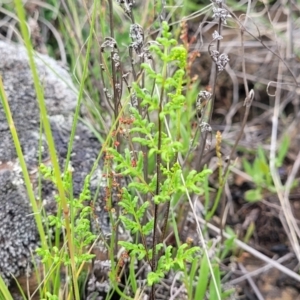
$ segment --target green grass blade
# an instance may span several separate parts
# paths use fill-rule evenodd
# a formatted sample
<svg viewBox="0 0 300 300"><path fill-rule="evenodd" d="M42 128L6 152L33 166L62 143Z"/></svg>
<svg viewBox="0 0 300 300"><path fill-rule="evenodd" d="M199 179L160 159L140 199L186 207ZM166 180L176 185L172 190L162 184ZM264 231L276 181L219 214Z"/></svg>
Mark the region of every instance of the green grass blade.
<svg viewBox="0 0 300 300"><path fill-rule="evenodd" d="M207 256L203 256L201 263L198 282L196 288L195 295L195 299L199 299L200 300L204 299L207 289L209 278L209 268Z"/></svg>

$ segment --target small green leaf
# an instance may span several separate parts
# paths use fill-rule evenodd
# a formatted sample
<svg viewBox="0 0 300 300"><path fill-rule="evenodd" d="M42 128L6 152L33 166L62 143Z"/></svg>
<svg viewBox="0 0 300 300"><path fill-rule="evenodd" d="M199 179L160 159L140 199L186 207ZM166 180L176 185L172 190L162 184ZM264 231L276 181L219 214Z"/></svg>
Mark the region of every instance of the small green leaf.
<svg viewBox="0 0 300 300"><path fill-rule="evenodd" d="M157 283L164 277L164 273L162 272L156 271L155 273L153 272L149 272L147 276L147 282L149 286L151 286L155 283Z"/></svg>
<svg viewBox="0 0 300 300"><path fill-rule="evenodd" d="M261 200L262 200L263 197L261 193L261 189L252 189L245 192L245 200L251 202L257 202Z"/></svg>
<svg viewBox="0 0 300 300"><path fill-rule="evenodd" d="M128 188L134 188L138 190L142 193L147 194L149 192L151 192L149 185L145 184L147 183L139 182L135 182L137 181L133 182L132 182L128 184Z"/></svg>
<svg viewBox="0 0 300 300"><path fill-rule="evenodd" d="M136 233L138 231L139 227L137 223L131 220L127 217L123 216L120 216L120 219L123 223L126 229L131 231L132 233Z"/></svg>
<svg viewBox="0 0 300 300"><path fill-rule="evenodd" d="M245 159L242 160L243 164L243 167L245 171L249 176L253 177L254 172L252 167L250 163Z"/></svg>
<svg viewBox="0 0 300 300"><path fill-rule="evenodd" d="M144 225L142 227L142 233L143 235L147 235L151 233L153 229L154 225L154 219L151 220Z"/></svg>
<svg viewBox="0 0 300 300"><path fill-rule="evenodd" d="M278 150L278 154L276 158L276 167L281 167L286 156L289 148L290 142L290 137L289 139L288 135L284 135L283 139L281 141L280 146Z"/></svg>
<svg viewBox="0 0 300 300"><path fill-rule="evenodd" d="M149 207L150 203L147 201L143 203L136 211L136 215L138 219L142 218L144 216L145 210Z"/></svg>

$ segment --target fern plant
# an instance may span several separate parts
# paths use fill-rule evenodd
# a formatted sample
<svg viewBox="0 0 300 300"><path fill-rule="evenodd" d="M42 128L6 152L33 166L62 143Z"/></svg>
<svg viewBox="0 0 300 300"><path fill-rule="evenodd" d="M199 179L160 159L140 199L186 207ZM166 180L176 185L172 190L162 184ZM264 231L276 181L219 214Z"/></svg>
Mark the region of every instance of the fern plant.
<svg viewBox="0 0 300 300"><path fill-rule="evenodd" d="M169 213L175 198L186 194L195 193L200 195L204 193L203 184L211 172L207 168L198 173L194 170L184 170L178 158L189 154L188 147L183 147L181 118L185 112L186 96L184 92L186 61L187 63L187 50L182 46L178 46L176 41L172 39L167 22L162 22L162 34L148 49L153 60L140 64L144 73L146 85L142 87L139 81L132 83L132 94L139 100L134 104L128 104L124 111L128 111L131 120L129 134L125 139L130 142L122 154L115 146L106 150L115 163L115 169L123 176L131 177L131 181L128 186L123 188L119 205L121 209L119 219L127 230L133 234L133 241L119 241L118 243L130 257L134 261L143 261L148 265L147 284L152 287L152 298L155 291L154 285L167 275L170 270L185 270L196 257L200 258L203 254L200 247L192 247L190 243L182 243L176 246L167 244L165 239L169 222ZM145 166L154 162L155 168L148 168L148 173L145 173ZM111 272L112 281L116 281L119 273Z"/></svg>

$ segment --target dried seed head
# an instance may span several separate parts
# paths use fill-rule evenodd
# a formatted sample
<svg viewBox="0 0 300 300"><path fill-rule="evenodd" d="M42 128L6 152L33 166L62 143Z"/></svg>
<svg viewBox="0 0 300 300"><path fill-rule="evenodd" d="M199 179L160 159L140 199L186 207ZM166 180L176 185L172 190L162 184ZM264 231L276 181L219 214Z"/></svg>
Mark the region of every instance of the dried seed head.
<svg viewBox="0 0 300 300"><path fill-rule="evenodd" d="M138 24L131 24L130 29L130 31L129 35L132 41L132 47L136 50L134 51L140 52L141 48L142 49L144 41L144 35L143 28Z"/></svg>
<svg viewBox="0 0 300 300"><path fill-rule="evenodd" d="M126 14L130 16L132 11L132 7L135 3L135 1L133 0L117 0L117 2L123 9Z"/></svg>
<svg viewBox="0 0 300 300"><path fill-rule="evenodd" d="M218 61L219 53L219 51L215 50L211 50L210 53L210 55L213 61L216 62Z"/></svg>
<svg viewBox="0 0 300 300"><path fill-rule="evenodd" d="M146 48L144 47L142 52L139 55L139 57L143 58L145 62L149 61L153 59L152 55L149 49L150 48Z"/></svg>
<svg viewBox="0 0 300 300"><path fill-rule="evenodd" d="M228 62L229 62L229 58L227 54L221 53L223 54L218 53L220 52L216 50L210 50L211 45L209 48L210 55L212 59L216 64L218 69L218 72L222 72L225 68Z"/></svg>
<svg viewBox="0 0 300 300"><path fill-rule="evenodd" d="M138 100L135 92L132 92L130 98L131 96L131 105L136 108L138 107Z"/></svg>
<svg viewBox="0 0 300 300"><path fill-rule="evenodd" d="M113 52L117 47L117 45L116 40L110 37L106 37L104 41L101 46L101 52L105 52L105 51L109 52Z"/></svg>
<svg viewBox="0 0 300 300"><path fill-rule="evenodd" d="M218 5L222 4L223 2L223 0L212 0L212 2Z"/></svg>
<svg viewBox="0 0 300 300"><path fill-rule="evenodd" d="M213 18L221 19L221 20L223 24L227 24L226 19L230 17L231 17L231 16L227 10L219 7L214 6L213 9Z"/></svg>
<svg viewBox="0 0 300 300"><path fill-rule="evenodd" d="M202 134L204 132L211 132L212 130L211 126L209 126L211 125L205 122L202 122L199 126L201 129Z"/></svg>
<svg viewBox="0 0 300 300"><path fill-rule="evenodd" d="M203 108L206 106L207 102L211 100L212 94L210 92L206 91L201 91L198 93L198 97L196 101L196 106L197 110L201 112L202 113Z"/></svg>
<svg viewBox="0 0 300 300"><path fill-rule="evenodd" d="M103 88L103 90L105 94L108 101L112 101L112 96L109 92L107 88Z"/></svg>
<svg viewBox="0 0 300 300"><path fill-rule="evenodd" d="M212 95L210 92L206 91L201 91L198 93L198 97L197 102L198 100L201 101L207 101L211 99Z"/></svg>
<svg viewBox="0 0 300 300"><path fill-rule="evenodd" d="M212 35L213 39L216 40L220 40L224 38L219 34L219 32L215 30Z"/></svg>
<svg viewBox="0 0 300 300"><path fill-rule="evenodd" d="M115 66L117 69L120 68L120 58L118 53L116 52L114 52L112 57L113 63L114 61Z"/></svg>
<svg viewBox="0 0 300 300"><path fill-rule="evenodd" d="M221 72L224 70L229 60L229 59L228 55L223 53L224 54L219 55L218 59L216 63L217 67L218 67L218 71Z"/></svg>

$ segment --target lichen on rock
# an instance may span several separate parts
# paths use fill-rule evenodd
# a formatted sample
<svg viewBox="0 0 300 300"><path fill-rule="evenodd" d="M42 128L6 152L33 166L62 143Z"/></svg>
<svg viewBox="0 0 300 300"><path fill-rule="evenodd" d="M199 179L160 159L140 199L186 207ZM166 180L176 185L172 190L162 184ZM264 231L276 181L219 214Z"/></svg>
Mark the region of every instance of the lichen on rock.
<svg viewBox="0 0 300 300"><path fill-rule="evenodd" d="M0 258L0 274L9 286L13 278L24 275L40 242L34 219L24 183L15 148L2 106L0 104ZM18 46L0 41L0 71L11 111L31 180L34 191L38 191L39 165L40 161L45 162L50 162L47 142L45 136L40 133L40 113L28 60L26 49L22 46ZM35 54L35 60L44 94L45 102L59 161L60 167L64 167L73 120L73 114L77 104L77 93L68 72L52 59L45 55ZM88 128L83 122L78 122L71 154L71 164L74 169L73 178L73 189L74 197L78 196L82 189L85 178L91 171L101 149L101 145ZM42 182L41 193L42 200L46 213L50 213L55 205L54 195L55 191L52 182ZM101 180L101 162L97 168L90 187L93 192ZM96 211L99 215L103 214L100 191L96 205Z"/></svg>

